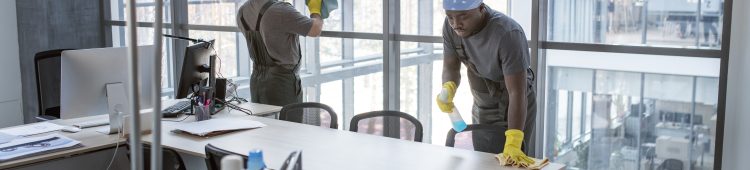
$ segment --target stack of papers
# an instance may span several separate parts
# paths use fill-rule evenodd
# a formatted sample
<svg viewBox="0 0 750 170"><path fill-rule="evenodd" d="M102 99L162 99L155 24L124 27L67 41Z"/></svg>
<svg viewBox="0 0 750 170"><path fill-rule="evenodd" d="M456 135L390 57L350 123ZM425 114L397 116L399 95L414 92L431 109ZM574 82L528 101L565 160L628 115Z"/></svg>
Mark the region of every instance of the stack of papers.
<svg viewBox="0 0 750 170"><path fill-rule="evenodd" d="M12 141L4 144L0 144L0 162L41 153L48 152L69 148L73 148L79 146L80 142L58 134L48 135L39 137L35 137L19 138Z"/></svg>
<svg viewBox="0 0 750 170"><path fill-rule="evenodd" d="M181 133L185 133L198 136L211 136L230 132L239 130L250 129L265 127L266 125L260 122L251 120L241 119L222 118L220 119L211 119L203 121L196 122L182 123L177 124L172 132Z"/></svg>
<svg viewBox="0 0 750 170"><path fill-rule="evenodd" d="M11 141L16 138L16 136L10 135L3 133L0 132L0 144L6 143Z"/></svg>
<svg viewBox="0 0 750 170"><path fill-rule="evenodd" d="M44 133L60 130L64 128L63 126L52 123L46 122L41 122L37 123L34 123L0 130L0 133L4 133L9 135L18 136L27 136Z"/></svg>

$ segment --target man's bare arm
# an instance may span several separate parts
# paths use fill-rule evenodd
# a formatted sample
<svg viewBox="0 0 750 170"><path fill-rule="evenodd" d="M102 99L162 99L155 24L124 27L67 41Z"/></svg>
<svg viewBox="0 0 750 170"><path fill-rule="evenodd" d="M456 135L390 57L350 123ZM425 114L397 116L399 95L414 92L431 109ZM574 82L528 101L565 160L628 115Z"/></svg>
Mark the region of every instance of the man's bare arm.
<svg viewBox="0 0 750 170"><path fill-rule="evenodd" d="M320 36L321 32L322 32L323 24L324 23L320 15L318 14L313 14L310 16L313 21L313 23L310 30L307 35L307 36L312 37L316 37Z"/></svg>
<svg viewBox="0 0 750 170"><path fill-rule="evenodd" d="M448 52L444 50L444 56L445 54L443 61L444 61L443 66L442 79L443 83L450 81L452 81L457 84L456 85L457 87L460 83L461 75L460 76L461 63L457 56L452 56L453 54Z"/></svg>
<svg viewBox="0 0 750 170"><path fill-rule="evenodd" d="M527 112L527 98L526 94L527 86L526 78L527 74L526 71L522 71L519 73L508 75L504 75L504 78L508 92L509 97L508 114L508 129L514 129L523 130L524 125Z"/></svg>

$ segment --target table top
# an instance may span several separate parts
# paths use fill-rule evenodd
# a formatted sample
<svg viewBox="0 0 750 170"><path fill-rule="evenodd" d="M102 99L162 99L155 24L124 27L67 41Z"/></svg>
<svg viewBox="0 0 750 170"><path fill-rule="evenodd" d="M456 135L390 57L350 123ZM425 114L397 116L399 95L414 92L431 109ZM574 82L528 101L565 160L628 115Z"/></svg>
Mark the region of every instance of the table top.
<svg viewBox="0 0 750 170"><path fill-rule="evenodd" d="M125 138L119 138L117 134L107 135L97 132L98 127L93 127L91 128L86 128L76 133L70 133L57 131L36 135L33 136L40 136L52 134L60 134L81 142L82 147L51 152L13 160L4 162L0 162L0 169L5 169L56 159L107 149L125 143ZM243 103L238 106L252 110L255 115L268 115L280 111L282 107L276 106L252 103ZM53 120L50 122L61 125L69 126L75 123L80 122L102 119L108 119L108 115L98 115L72 119L61 119ZM177 102L172 100L167 101L163 101L163 109ZM184 120L190 122L190 118Z"/></svg>
<svg viewBox="0 0 750 170"><path fill-rule="evenodd" d="M241 154L246 154L253 149L259 149L263 150L265 162L271 168L279 168L290 153L296 150L302 150L304 169L356 169L360 170L407 169L453 170L458 169L516 169L514 168L502 167L492 154L429 144L339 130L260 117L249 116L237 111L226 113L217 114L214 119L246 119L258 121L268 125L262 128L240 131L206 138L170 132L177 124L189 122L195 120L187 120L183 122L163 122L162 145L167 148L175 149L179 152L201 157L205 157L205 145L210 144L226 150ZM543 169L562 169L565 165L557 164L550 164ZM151 139L149 135L144 137L145 143L150 143Z"/></svg>
<svg viewBox="0 0 750 170"><path fill-rule="evenodd" d="M268 125L262 128L235 132L206 138L171 132L177 124L196 121L189 117L180 122L162 121L162 145L166 148L171 148L183 153L201 157L205 157L205 145L211 144L229 151L244 154L253 149L262 149L264 153L264 158L267 165L272 168L280 168L287 155L296 150L302 150L303 166L307 169L360 169L364 170L375 169L429 169L433 170L476 169L517 169L501 166L492 154L390 138L283 121L269 118L250 116L236 110L227 109L215 115L214 119L246 119L258 121ZM126 141L115 134L107 135L95 132L95 128L86 128L77 133L53 132L64 135L82 142L83 147L39 155L0 163L0 169L4 169L46 161L110 148ZM282 107L249 103L244 103L240 107L252 109L255 115L266 115L279 111ZM51 122L63 125L70 125L76 122L98 119L106 119L106 114L88 117L64 120L55 120ZM552 170L563 169L564 165L553 163L544 168ZM150 143L152 134L142 136L145 143Z"/></svg>
<svg viewBox="0 0 750 170"><path fill-rule="evenodd" d="M124 143L124 139L119 138L116 134L112 135L105 135L96 131L97 128L87 128L75 133L69 133L57 131L36 135L33 136L42 136L57 133L81 142L82 147L72 149L68 149L52 152L37 155L4 162L0 162L0 169L5 169L25 165L61 158L79 154L102 150L113 147L119 143ZM108 119L108 115L97 115L88 117L64 120L61 119L57 120L53 120L50 122L62 125L71 125L76 122L100 119Z"/></svg>

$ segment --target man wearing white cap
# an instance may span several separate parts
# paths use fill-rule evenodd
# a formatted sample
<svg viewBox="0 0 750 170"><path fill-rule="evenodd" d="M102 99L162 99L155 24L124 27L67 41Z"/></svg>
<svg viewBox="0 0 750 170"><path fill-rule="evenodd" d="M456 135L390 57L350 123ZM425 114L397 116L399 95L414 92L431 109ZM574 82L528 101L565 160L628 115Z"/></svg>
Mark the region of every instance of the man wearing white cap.
<svg viewBox="0 0 750 170"><path fill-rule="evenodd" d="M533 153L534 142L533 133L535 123L536 105L533 73L529 66L530 60L527 42L523 29L517 22L505 15L488 7L482 0L444 0L443 6L447 15L443 29L444 46L443 87L448 93L448 101L436 100L442 112L451 112L454 106L452 100L461 78L460 71L462 62L467 68L467 73L474 101L472 112L472 117L475 124L487 124L507 127L505 144L502 153L502 159L515 165L534 165L534 160L527 156L521 149L523 144L527 153Z"/></svg>

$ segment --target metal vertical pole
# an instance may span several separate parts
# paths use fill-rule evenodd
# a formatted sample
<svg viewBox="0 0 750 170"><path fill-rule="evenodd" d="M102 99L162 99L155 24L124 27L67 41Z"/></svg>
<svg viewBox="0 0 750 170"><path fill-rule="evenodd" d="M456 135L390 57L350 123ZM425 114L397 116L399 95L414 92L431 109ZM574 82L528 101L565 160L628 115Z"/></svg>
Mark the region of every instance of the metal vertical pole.
<svg viewBox="0 0 750 170"><path fill-rule="evenodd" d="M694 122L696 117L696 112L697 84L698 78L697 76L693 76L692 90L691 109L691 113L689 118L690 120L689 124L690 134L689 138L690 142L689 141L689 146L695 146L695 142L697 139L694 126ZM689 160L693 160L693 155L697 153L692 149L688 149L688 156ZM693 165L691 163L686 169L690 170L694 169Z"/></svg>
<svg viewBox="0 0 750 170"><path fill-rule="evenodd" d="M152 84L153 91L152 96L153 108L152 137L153 137L151 145L151 170L161 170L162 166L161 129L161 88L162 50L163 39L162 35L163 27L163 0L155 0L155 12L154 35L154 70Z"/></svg>
<svg viewBox="0 0 750 170"><path fill-rule="evenodd" d="M432 88L433 86L432 82L433 74L433 61L437 61L439 62L442 60L430 60L429 62L418 65L417 99L418 107L417 112L418 116L416 117L422 122L424 129L423 134L423 142L427 143L431 143L432 131L432 102L434 101ZM433 35L433 0L418 0L418 35ZM423 50L420 54L430 54L432 59L435 54L433 51L434 45L431 43L419 43L419 47Z"/></svg>
<svg viewBox="0 0 750 170"><path fill-rule="evenodd" d="M542 48L542 43L546 41L547 37L547 0L532 0L532 31L530 42L531 58L531 68L535 71L536 80L534 86L536 90L536 99L537 105L536 122L534 136L535 146L532 145L534 153L528 153L533 156L540 157L544 155L544 146L545 121L546 115L544 114L546 106L547 92L545 87L547 84L546 77L547 73L546 60L546 54Z"/></svg>
<svg viewBox="0 0 750 170"><path fill-rule="evenodd" d="M643 142L642 131L642 124L643 119L642 108L645 108L645 102L644 104L645 94L645 82L646 78L645 73L641 73L641 82L640 91L641 89L640 98L640 103L638 106L638 113L637 111L638 117L637 136L636 147L639 151ZM636 161L636 165L638 165L638 169L640 169L642 155L644 155L640 152L637 153ZM628 108L632 105L628 104Z"/></svg>
<svg viewBox="0 0 750 170"><path fill-rule="evenodd" d="M131 164L131 169L138 170L143 169L143 160L142 162L143 154L141 149L140 126L140 115L138 79L138 51L137 40L136 13L135 0L128 0L127 4L127 14L126 21L127 29L128 63L130 75L128 77L128 88L130 95L129 101L130 105L130 134Z"/></svg>
<svg viewBox="0 0 750 170"><path fill-rule="evenodd" d="M724 0L723 12L722 35L721 42L726 42L721 44L721 53L719 85L717 108L717 116L715 140L714 169L722 169L723 148L726 111L727 93L728 70L730 57L730 47L732 22L733 0Z"/></svg>
<svg viewBox="0 0 750 170"><path fill-rule="evenodd" d="M562 122L557 122L557 115L559 103L557 101L559 93L556 88L557 84L555 76L556 69L551 68L546 72L552 75L549 79L550 79L549 84L544 87L549 94L545 97L556 100L546 103L546 112L545 117L546 117L544 125L545 131L547 132L545 136L547 140L543 140L544 146L544 156L548 158L552 161L556 159L555 155L556 151L555 145L557 141L557 129L557 124Z"/></svg>
<svg viewBox="0 0 750 170"><path fill-rule="evenodd" d="M340 126L344 129L349 129L349 123L354 115L354 78L349 77L342 79L342 91L343 99L342 103L343 109L341 114L343 118ZM342 15L342 31L354 32L354 1L342 1L342 7L341 11ZM342 39L342 60L347 61L353 61L355 57L354 54L354 40L350 38ZM343 69L354 66L353 64L347 64L343 65Z"/></svg>
<svg viewBox="0 0 750 170"><path fill-rule="evenodd" d="M399 19L400 1L398 0L383 0L383 20L383 52L384 56L383 61L383 75L384 93L383 97L384 107L385 110L399 110L400 98L399 90L400 91L399 81L400 79L400 43L395 39L395 35L399 35L400 27ZM400 132L398 126L399 119L394 118L384 120L384 127L387 127L391 130L385 132L386 136L394 137L398 137Z"/></svg>
<svg viewBox="0 0 750 170"><path fill-rule="evenodd" d="M384 19L383 24L383 48L384 60L383 64L384 78L384 109L389 110L399 110L399 85L398 83L400 74L400 64L399 57L400 53L399 51L400 43L395 40L395 35L399 34L400 29L399 24L399 9L400 7L399 0L383 0ZM396 99L394 100L388 100L390 99Z"/></svg>
<svg viewBox="0 0 750 170"><path fill-rule="evenodd" d="M566 124L565 122L566 128L566 139L563 143L563 145L568 145L573 146L572 141L573 136L572 138L573 129L572 131L573 123L573 111L574 103L573 105L574 99L574 92L571 90L566 90L567 92L567 98L566 119Z"/></svg>
<svg viewBox="0 0 750 170"><path fill-rule="evenodd" d="M700 47L700 39L701 31L699 24L701 23L700 20L702 17L702 5L703 1L702 0L698 0L696 17L695 20L695 27L693 27L696 37L696 41L695 43L696 47ZM707 30L702 30L705 31Z"/></svg>
<svg viewBox="0 0 750 170"><path fill-rule="evenodd" d="M647 8L648 4L648 0L644 0L642 6L641 20L642 28L642 44L647 44L647 28L648 28L646 20L647 20L648 10Z"/></svg>

